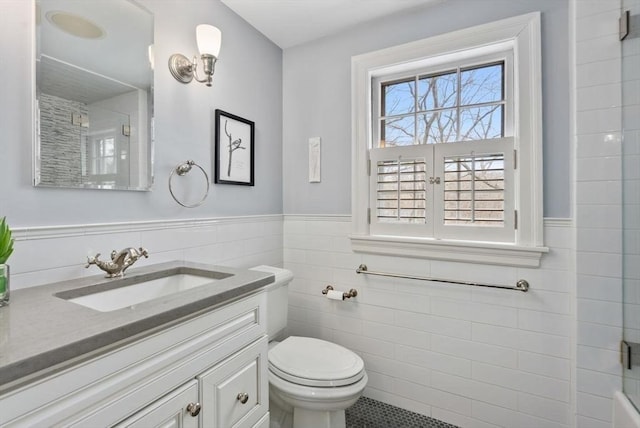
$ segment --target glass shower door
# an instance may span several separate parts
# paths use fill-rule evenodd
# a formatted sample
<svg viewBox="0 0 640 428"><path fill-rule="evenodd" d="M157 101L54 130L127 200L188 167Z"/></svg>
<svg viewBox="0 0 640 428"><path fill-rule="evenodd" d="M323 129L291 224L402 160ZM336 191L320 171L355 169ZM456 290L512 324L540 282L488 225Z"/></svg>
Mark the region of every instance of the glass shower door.
<svg viewBox="0 0 640 428"><path fill-rule="evenodd" d="M629 11L629 33L622 43L622 94L623 138L622 151L623 163L622 178L623 200L623 287L624 339L631 347L634 353L631 368L627 367L623 370L623 390L638 409L640 409L640 361L640 0L622 0L623 11Z"/></svg>

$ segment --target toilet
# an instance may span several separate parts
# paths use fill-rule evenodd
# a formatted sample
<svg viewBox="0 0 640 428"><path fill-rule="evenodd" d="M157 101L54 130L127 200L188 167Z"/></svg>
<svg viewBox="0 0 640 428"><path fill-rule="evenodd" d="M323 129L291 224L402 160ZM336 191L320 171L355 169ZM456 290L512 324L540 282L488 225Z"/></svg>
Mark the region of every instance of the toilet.
<svg viewBox="0 0 640 428"><path fill-rule="evenodd" d="M252 268L252 270L273 273L275 277L275 282L267 286L267 333L270 341L268 355L270 428L345 428L345 409L353 405L362 394L368 380L363 361L358 355L346 348L324 340L308 337L290 336L280 341L275 340L284 330L287 323L288 301L288 285L293 278L292 271L263 265Z"/></svg>

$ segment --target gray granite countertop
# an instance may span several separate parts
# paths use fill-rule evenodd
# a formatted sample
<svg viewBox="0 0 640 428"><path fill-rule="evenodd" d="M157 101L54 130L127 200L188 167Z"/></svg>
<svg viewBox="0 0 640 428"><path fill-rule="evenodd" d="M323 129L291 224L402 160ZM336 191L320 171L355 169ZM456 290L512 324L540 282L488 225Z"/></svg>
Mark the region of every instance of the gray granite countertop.
<svg viewBox="0 0 640 428"><path fill-rule="evenodd" d="M83 359L109 350L117 346L155 331L167 325L201 312L217 307L253 292L274 281L274 277L271 273L186 262L170 262L160 264L130 268L124 278L130 283L151 278L158 272L167 270L178 273L190 270L227 273L232 275L195 288L109 312L96 311L56 296L82 295L93 289L99 289L111 280L99 275L12 291L10 305L0 308L0 394L27 382L65 368Z"/></svg>

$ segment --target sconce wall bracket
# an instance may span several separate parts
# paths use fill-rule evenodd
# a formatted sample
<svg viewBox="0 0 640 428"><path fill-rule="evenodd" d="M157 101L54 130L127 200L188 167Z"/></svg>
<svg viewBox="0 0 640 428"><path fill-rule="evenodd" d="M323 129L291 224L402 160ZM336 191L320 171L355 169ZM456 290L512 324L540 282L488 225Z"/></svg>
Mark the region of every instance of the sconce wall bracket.
<svg viewBox="0 0 640 428"><path fill-rule="evenodd" d="M172 55L169 59L169 68L172 75L178 81L186 84L192 81L194 73L192 62L188 58L181 54L177 53Z"/></svg>

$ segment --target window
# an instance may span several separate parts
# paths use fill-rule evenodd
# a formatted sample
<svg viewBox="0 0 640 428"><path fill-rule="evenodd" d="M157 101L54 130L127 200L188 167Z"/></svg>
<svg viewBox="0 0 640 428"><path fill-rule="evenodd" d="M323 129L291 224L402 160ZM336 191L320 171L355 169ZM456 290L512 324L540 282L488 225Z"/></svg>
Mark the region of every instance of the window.
<svg viewBox="0 0 640 428"><path fill-rule="evenodd" d="M479 48L476 57L471 50L463 61L416 70L412 69L402 76L384 74L372 80L372 146L369 155L373 170L370 176L371 233L375 234L420 237L469 239L488 241L513 242L515 238L515 212L509 196L513 180L512 161L506 157L514 151L513 138L504 138L513 134L513 65L511 49L487 57Z"/></svg>
<svg viewBox="0 0 640 428"><path fill-rule="evenodd" d="M512 66L511 61L505 65L506 59L498 62L417 75L398 81L382 79L374 79L374 104L377 109L379 125L375 125L374 134L379 131L378 147L394 147L406 145L447 143L451 142L497 138L504 136L506 95L505 84L513 84L505 81L505 66L510 70Z"/></svg>
<svg viewBox="0 0 640 428"><path fill-rule="evenodd" d="M537 266L542 253L548 250L542 246L541 160L539 14L535 13L439 36L355 57L352 61L354 146L353 215L354 219L353 248L358 251L452 260L487 262L520 266Z"/></svg>

